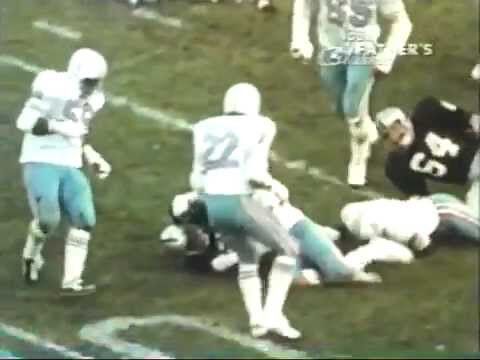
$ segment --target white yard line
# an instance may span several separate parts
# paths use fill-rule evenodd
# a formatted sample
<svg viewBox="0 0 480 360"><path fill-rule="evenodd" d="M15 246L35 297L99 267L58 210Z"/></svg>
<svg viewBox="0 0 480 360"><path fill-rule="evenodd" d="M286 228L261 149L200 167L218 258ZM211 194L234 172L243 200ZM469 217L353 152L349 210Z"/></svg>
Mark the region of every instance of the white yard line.
<svg viewBox="0 0 480 360"><path fill-rule="evenodd" d="M40 30L48 32L57 36L61 38L78 41L83 37L82 33L74 30L68 27L52 24L48 20L40 19L33 22L33 27Z"/></svg>
<svg viewBox="0 0 480 360"><path fill-rule="evenodd" d="M126 107L137 116L149 119L175 130L186 131L191 131L191 124L185 119L175 117L170 114L159 109L148 107L140 104L124 96L120 96L110 93L106 95L109 102L113 107L121 108ZM272 152L271 157L272 161L279 163L288 169L300 172L307 175L316 180L348 189L354 193L369 198L380 198L385 196L375 191L365 190L352 190L348 184L344 183L341 179L329 174L319 167L313 166L305 160L289 160L282 157L279 154ZM12 66L31 73L37 73L43 69L39 66L28 62L11 55L0 55L0 65Z"/></svg>
<svg viewBox="0 0 480 360"><path fill-rule="evenodd" d="M93 357L89 357L85 356L78 352L69 349L63 346L56 344L45 339L41 338L34 334L28 332L22 329L8 325L4 323L0 323L0 335L3 333L20 340L40 348L48 350L52 350L66 358L73 359L93 359Z"/></svg>
<svg viewBox="0 0 480 360"><path fill-rule="evenodd" d="M161 25L175 28L179 29L184 27L184 24L182 20L178 18L165 16L158 13L152 10L144 8L135 9L132 13L135 17L153 21Z"/></svg>
<svg viewBox="0 0 480 360"><path fill-rule="evenodd" d="M247 348L263 353L272 358L308 358L308 354L302 351L292 349L279 345L267 340L254 339L249 336L238 333L224 327L217 325L213 325L211 321L207 319L171 314L142 317L117 317L108 319L84 326L80 331L79 335L81 339L91 342L96 345L105 347L115 352L120 353L128 358L150 358L175 359L170 355L165 353L158 349L151 348L132 342L120 339L118 336L121 331L126 331L132 327L159 326L166 324L174 325L185 329L196 330L214 337L222 338ZM214 353L214 349L209 352Z"/></svg>
<svg viewBox="0 0 480 360"><path fill-rule="evenodd" d="M109 71L109 75L115 73L140 66L143 63L152 59L161 54L166 52L166 49L161 48L154 51L140 54L131 58L126 61L122 62L117 65L112 67Z"/></svg>

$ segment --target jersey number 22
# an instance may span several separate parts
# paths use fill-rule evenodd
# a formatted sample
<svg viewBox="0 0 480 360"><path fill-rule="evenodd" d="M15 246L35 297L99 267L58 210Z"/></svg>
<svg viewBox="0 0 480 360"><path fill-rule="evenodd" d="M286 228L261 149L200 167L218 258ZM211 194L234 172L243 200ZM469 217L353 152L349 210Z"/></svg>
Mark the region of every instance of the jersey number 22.
<svg viewBox="0 0 480 360"><path fill-rule="evenodd" d="M218 136L209 134L204 139L207 145L203 158L204 167L206 171L221 168L231 168L239 166L239 162L231 157L238 146L239 141L237 136L232 132L226 132L225 134Z"/></svg>

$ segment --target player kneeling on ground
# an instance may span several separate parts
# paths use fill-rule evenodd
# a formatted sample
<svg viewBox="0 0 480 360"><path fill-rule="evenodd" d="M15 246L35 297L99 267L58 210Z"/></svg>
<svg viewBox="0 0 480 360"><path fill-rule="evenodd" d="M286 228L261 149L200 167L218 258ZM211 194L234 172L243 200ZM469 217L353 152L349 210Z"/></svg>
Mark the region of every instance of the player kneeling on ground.
<svg viewBox="0 0 480 360"><path fill-rule="evenodd" d="M39 73L32 84L32 93L17 120L17 128L25 132L20 159L23 171L23 177L33 217L29 227L26 243L23 252L23 274L28 283L36 282L44 263L41 253L45 242L59 224L62 214L67 217L71 226L66 239L65 251L64 274L62 284L62 295L80 295L95 292L95 286L83 284L82 276L88 252L88 246L96 220L92 194L89 182L81 169L84 157L89 165L94 165L100 178L106 178L111 171L110 165L86 141L86 137L89 132L90 123L94 116L104 105L105 97L101 88L101 82L107 73L107 64L103 56L93 50L84 48L76 51L71 57L67 72L59 72L52 70L46 70Z"/></svg>
<svg viewBox="0 0 480 360"><path fill-rule="evenodd" d="M358 238L370 243L351 252L347 257L353 263L357 263L359 267L364 268L367 264L363 262L366 258L364 252L375 253L378 261L408 263L414 260L414 255L410 248L416 252L423 252L435 242L446 240L450 242L460 240L474 243L480 245L480 221L469 207L452 195L439 193L424 197L406 200L382 199L351 203L345 206L341 212L341 218L344 225Z"/></svg>
<svg viewBox="0 0 480 360"><path fill-rule="evenodd" d="M403 192L408 195L429 195L426 179L431 179L436 181L471 186L466 196L466 201L478 218L480 214L480 119L480 115L470 113L454 105L431 97L419 101L409 119L399 108L388 108L377 114L377 123L386 138L393 148L388 156L385 168L386 176Z"/></svg>

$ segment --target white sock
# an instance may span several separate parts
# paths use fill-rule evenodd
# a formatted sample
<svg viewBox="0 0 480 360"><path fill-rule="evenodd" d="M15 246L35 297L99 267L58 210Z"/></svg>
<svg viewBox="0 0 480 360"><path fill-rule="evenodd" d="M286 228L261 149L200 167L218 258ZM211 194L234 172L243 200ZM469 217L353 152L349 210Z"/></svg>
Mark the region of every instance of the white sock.
<svg viewBox="0 0 480 360"><path fill-rule="evenodd" d="M258 265L240 264L239 267L238 281L243 300L249 317L250 324L256 324L261 321L263 316L262 299L262 284L258 272Z"/></svg>
<svg viewBox="0 0 480 360"><path fill-rule="evenodd" d="M267 319L273 319L277 318L283 314L283 309L294 275L296 262L294 258L287 256L277 256L272 266L269 276L268 290L264 308L264 312Z"/></svg>
<svg viewBox="0 0 480 360"><path fill-rule="evenodd" d="M88 253L88 243L91 237L91 233L80 229L72 228L67 235L65 248L64 271L64 277L62 283L62 287L67 287L75 285L81 280L85 265Z"/></svg>
<svg viewBox="0 0 480 360"><path fill-rule="evenodd" d="M30 258L31 259L37 259L41 258L41 252L43 248L47 235L42 232L38 224L38 221L34 219L30 224L25 245L23 251L23 258L26 259Z"/></svg>

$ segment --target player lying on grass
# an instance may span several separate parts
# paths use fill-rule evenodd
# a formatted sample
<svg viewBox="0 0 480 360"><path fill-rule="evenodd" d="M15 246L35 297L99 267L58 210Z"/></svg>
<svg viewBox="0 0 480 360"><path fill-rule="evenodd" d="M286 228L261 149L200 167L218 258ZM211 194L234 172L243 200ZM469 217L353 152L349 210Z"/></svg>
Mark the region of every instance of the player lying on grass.
<svg viewBox="0 0 480 360"><path fill-rule="evenodd" d="M406 252L402 262L407 263L413 260L414 254L410 249L416 252L422 252L440 242L451 242L465 241L480 245L480 221L466 204L450 194L439 193L424 197L412 198L408 200L382 199L351 203L345 206L341 212L341 220L348 230L361 240L370 242L366 245L360 247L349 254L351 263L355 264L362 269L367 265L364 260L363 252L368 250L372 243L388 240L394 241L404 245Z"/></svg>
<svg viewBox="0 0 480 360"><path fill-rule="evenodd" d="M23 253L23 273L27 283L36 282L44 263L41 253L46 240L58 226L63 214L71 225L66 238L64 272L62 284L62 293L66 295L78 295L92 293L96 286L83 284L82 277L88 252L88 246L96 220L92 193L89 181L82 170L83 158L98 171L98 175L103 179L109 175L112 167L86 142L93 116L104 106L105 97L100 84L107 74L107 64L103 56L92 49L79 49L72 55L66 72L47 70L40 72L33 82L31 95L17 120L17 126L24 134L20 160L23 172L23 177L33 218L29 226L27 238Z"/></svg>
<svg viewBox="0 0 480 360"><path fill-rule="evenodd" d="M433 97L428 97L418 102L410 118L400 108L387 108L377 114L377 123L382 132L384 137L393 149L389 153L385 166L386 176L403 192L408 195L428 195L427 179L448 183L470 186L466 196L466 201L476 215L480 218L480 116L466 111L452 104L437 99Z"/></svg>
<svg viewBox="0 0 480 360"><path fill-rule="evenodd" d="M376 261L395 261L402 262L410 253L394 242L385 240L372 243L367 250L362 251L361 260L354 256L351 261L349 253L345 257L334 243L340 238L340 233L334 229L317 224L309 218L299 209L290 204L287 198L283 200L279 199L278 195L270 191L256 190L253 194L253 198L271 211L280 222L298 242L300 249L300 255L298 261L297 281L306 284L315 285L321 282L329 283L346 282L362 282L371 283L380 282L381 278L377 274L366 273L357 265L360 260L366 264ZM225 242L222 235L210 227L205 211L195 192L176 195L173 201L170 212L173 224L168 226L161 234L160 239L168 248L179 250L187 256L187 265L201 271L225 271L236 265L239 259L236 253L225 247ZM270 249L262 248L260 252L266 252Z"/></svg>

